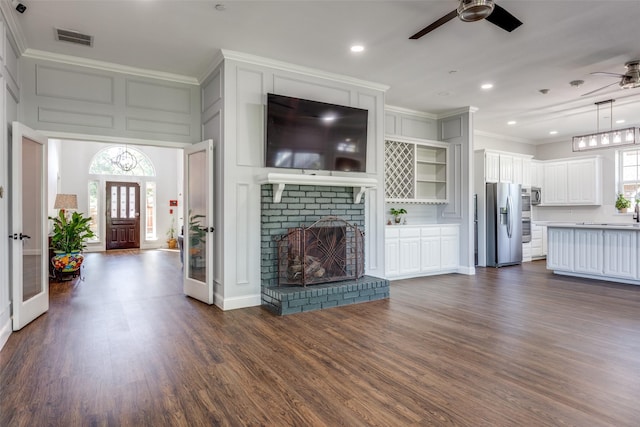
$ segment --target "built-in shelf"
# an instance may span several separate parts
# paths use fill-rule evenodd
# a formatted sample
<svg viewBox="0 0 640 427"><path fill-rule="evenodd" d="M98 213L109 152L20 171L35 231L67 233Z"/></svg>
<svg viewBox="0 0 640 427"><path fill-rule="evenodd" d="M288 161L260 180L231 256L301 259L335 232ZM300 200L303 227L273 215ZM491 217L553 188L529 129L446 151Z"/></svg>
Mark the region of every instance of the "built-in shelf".
<svg viewBox="0 0 640 427"><path fill-rule="evenodd" d="M308 175L276 173L268 173L259 177L258 184L273 184L273 199L274 203L280 203L282 195L286 185L305 185L322 186L345 187L353 187L354 200L354 204L360 203L365 190L368 188L375 188L378 184L375 178L348 177L342 176Z"/></svg>

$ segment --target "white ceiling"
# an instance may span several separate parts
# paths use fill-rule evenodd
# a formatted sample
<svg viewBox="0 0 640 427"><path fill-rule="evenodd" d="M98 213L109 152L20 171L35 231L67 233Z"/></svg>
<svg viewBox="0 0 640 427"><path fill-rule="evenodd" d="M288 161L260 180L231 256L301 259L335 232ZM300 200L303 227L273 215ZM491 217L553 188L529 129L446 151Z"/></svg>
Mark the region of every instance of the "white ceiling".
<svg viewBox="0 0 640 427"><path fill-rule="evenodd" d="M218 50L225 49L251 54L388 85L386 104L436 114L469 106L477 107L475 126L479 131L508 136L519 142L540 143L570 140L569 136L596 131L597 117L595 102L614 98L613 119L626 119L625 124L612 127L640 126L640 88L623 90L616 86L589 96L580 95L617 81L612 77L590 75L597 71L624 73L624 63L640 58L640 0L606 1L503 0L496 2L523 22L522 26L510 34L486 21L464 23L456 18L419 40L408 40L409 36L458 7L456 0L408 1L299 1L91 0L23 0L28 9L23 15L13 11L27 49L74 56L202 79ZM54 40L55 27L80 31L95 36L94 47L84 47ZM601 109L600 130L610 129L609 106ZM348 48L355 43L366 45L364 53L352 54ZM492 91L482 91L479 86L485 82L495 83ZM578 78L586 82L578 89L568 83ZM218 3L225 5L224 12L213 8ZM507 126L508 120L517 120L517 126ZM550 89L547 95L540 93L540 89ZM559 131L557 135L548 135L551 130Z"/></svg>

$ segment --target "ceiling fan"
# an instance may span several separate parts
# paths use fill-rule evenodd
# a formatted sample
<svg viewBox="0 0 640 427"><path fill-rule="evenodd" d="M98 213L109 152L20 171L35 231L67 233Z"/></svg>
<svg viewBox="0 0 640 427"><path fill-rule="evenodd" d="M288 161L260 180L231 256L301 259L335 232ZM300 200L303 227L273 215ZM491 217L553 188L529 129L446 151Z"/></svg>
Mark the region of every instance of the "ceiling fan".
<svg viewBox="0 0 640 427"><path fill-rule="evenodd" d="M640 60L634 60L626 63L625 67L628 71L624 74L604 72L593 72L592 75L604 75L604 76L620 78L621 80L602 87L593 91L583 94L582 96L589 95L617 84L623 89L636 88L640 87Z"/></svg>
<svg viewBox="0 0 640 427"><path fill-rule="evenodd" d="M463 21L468 22L472 22L484 19L503 29L509 33L519 27L522 23L505 9L496 4L491 0L460 0L458 8L434 22L409 38L412 39L418 39L458 16Z"/></svg>

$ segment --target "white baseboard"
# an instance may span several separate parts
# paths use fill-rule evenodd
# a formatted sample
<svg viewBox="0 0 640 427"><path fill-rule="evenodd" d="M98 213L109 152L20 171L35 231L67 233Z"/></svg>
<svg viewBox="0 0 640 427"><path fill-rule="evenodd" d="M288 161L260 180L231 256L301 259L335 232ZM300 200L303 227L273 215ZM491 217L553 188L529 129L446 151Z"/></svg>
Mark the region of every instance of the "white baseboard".
<svg viewBox="0 0 640 427"><path fill-rule="evenodd" d="M8 339L12 332L12 323L11 318L9 315L9 310L7 309L5 313L0 316L0 350L1 351Z"/></svg>
<svg viewBox="0 0 640 427"><path fill-rule="evenodd" d="M216 293L215 300L215 305L222 309L224 311L242 308L252 307L261 305L261 294L250 295L246 296L232 298L228 298L224 299Z"/></svg>
<svg viewBox="0 0 640 427"><path fill-rule="evenodd" d="M470 275L475 275L475 267L460 267L458 268L458 272L459 274Z"/></svg>

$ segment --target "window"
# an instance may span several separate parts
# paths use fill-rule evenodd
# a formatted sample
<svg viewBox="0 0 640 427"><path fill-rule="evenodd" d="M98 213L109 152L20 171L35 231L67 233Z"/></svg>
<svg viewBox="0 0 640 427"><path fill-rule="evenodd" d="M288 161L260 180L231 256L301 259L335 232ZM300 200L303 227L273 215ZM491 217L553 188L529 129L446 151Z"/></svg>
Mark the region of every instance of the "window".
<svg viewBox="0 0 640 427"><path fill-rule="evenodd" d="M634 149L636 150L627 150L619 152L619 179L620 185L618 191L623 193L625 197L632 202L632 207L635 207L635 200L640 198L640 150Z"/></svg>
<svg viewBox="0 0 640 427"><path fill-rule="evenodd" d="M155 176L155 171L152 163L148 157L140 151L134 148L118 146L112 146L101 150L94 156L89 169L89 174L106 175L146 176ZM126 151L131 158L135 158L135 165L130 170L126 170L119 166L117 159Z"/></svg>
<svg viewBox="0 0 640 427"><path fill-rule="evenodd" d="M91 217L91 221L90 228L94 235L89 241L100 241L99 229L100 231L100 218L98 214L99 210L99 201L100 197L99 188L99 181L93 180L88 182L88 186L89 215Z"/></svg>
<svg viewBox="0 0 640 427"><path fill-rule="evenodd" d="M146 182L145 201L145 206L146 214L145 235L147 240L153 240L157 238L156 231L156 182Z"/></svg>

